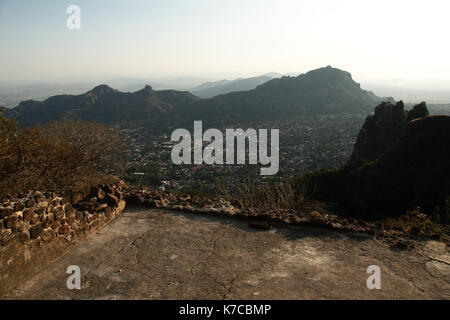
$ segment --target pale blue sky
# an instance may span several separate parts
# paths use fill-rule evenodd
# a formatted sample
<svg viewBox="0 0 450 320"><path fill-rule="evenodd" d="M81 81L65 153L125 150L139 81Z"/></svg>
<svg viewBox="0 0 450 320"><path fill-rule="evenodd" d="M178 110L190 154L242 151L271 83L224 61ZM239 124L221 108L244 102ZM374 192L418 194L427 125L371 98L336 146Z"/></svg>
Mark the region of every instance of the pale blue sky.
<svg viewBox="0 0 450 320"><path fill-rule="evenodd" d="M256 75L267 72L303 72L319 67L329 65L350 71L359 80L407 79L432 83L450 83L449 1L381 0L377 1L343 0L144 0L53 0L0 0L0 81L33 79L37 80L78 75L100 75L111 74L148 77L163 75L174 75L228 73L244 76ZM66 9L71 3L81 7L81 31L71 31L66 28Z"/></svg>

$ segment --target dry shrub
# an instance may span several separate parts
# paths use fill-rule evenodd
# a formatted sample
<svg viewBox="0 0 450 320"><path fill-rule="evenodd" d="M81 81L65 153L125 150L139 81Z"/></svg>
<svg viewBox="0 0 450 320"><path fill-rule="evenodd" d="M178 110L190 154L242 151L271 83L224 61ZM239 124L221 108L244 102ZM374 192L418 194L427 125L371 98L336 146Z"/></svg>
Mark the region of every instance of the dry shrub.
<svg viewBox="0 0 450 320"><path fill-rule="evenodd" d="M84 157L86 164L103 173L110 174L120 174L123 170L125 155L128 150L124 140L118 131L112 128L99 123L86 122L78 120L64 120L51 123L45 126L38 127L39 131L44 138L53 139L57 138L60 142L73 146L84 153Z"/></svg>
<svg viewBox="0 0 450 320"><path fill-rule="evenodd" d="M240 202L244 207L255 208L268 211L280 209L283 210L293 210L299 213L308 212L315 210L321 211L325 211L325 205L308 197L308 190L306 190L305 184L292 179L288 179L281 182L270 182L258 183L252 180L247 180L242 183L237 184L233 190L229 192L220 192L229 199Z"/></svg>
<svg viewBox="0 0 450 320"><path fill-rule="evenodd" d="M118 133L104 125L93 123L86 123L79 121L58 121L45 126L19 131L14 122L0 117L0 194L23 192L29 190L54 191L71 198L75 194L82 194L88 191L92 185L111 180L111 175L120 173L125 149L123 141Z"/></svg>
<svg viewBox="0 0 450 320"><path fill-rule="evenodd" d="M421 212L420 206L414 209L407 211L407 213L403 215L398 218L388 218L384 219L383 224L386 228L400 231L410 236L418 235L437 234L446 233L445 226L444 226L432 221L429 216Z"/></svg>

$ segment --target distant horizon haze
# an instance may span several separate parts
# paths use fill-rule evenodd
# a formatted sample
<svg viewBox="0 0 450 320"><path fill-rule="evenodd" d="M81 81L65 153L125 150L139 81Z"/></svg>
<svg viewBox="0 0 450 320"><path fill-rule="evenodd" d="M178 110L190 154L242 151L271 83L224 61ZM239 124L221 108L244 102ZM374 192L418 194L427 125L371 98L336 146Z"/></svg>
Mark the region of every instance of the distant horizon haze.
<svg viewBox="0 0 450 320"><path fill-rule="evenodd" d="M214 75L209 79L249 77L271 72L286 73L301 73L328 65L349 71L359 83L383 83L389 86L395 82L418 83L417 87L444 90L450 87L450 43L447 39L450 22L447 16L450 8L448 1L382 0L373 3L353 0L334 1L330 0L299 1L291 0L205 1L172 0L128 1L121 0L103 1L72 0L50 1L0 0L0 37L2 44L0 55L0 81L39 81L88 75L118 75L149 78ZM81 10L81 30L67 30L67 6L77 4ZM225 77L213 76L221 73L229 75Z"/></svg>
<svg viewBox="0 0 450 320"><path fill-rule="evenodd" d="M169 89L183 91L189 91L196 95L196 88L202 85L218 82L225 80L248 79L229 73L221 73L197 74L192 75L184 74L169 76L141 77L133 75L85 75L25 81L0 81L0 106L15 107L19 102L31 99L41 101L51 96L62 94L78 94L86 92L101 84L105 84L120 91L133 92L142 89L145 85L149 85L155 90L165 90ZM441 82L440 86L423 86L421 82L407 81L396 79L389 79L385 81L361 81L349 70L343 70L351 73L354 80L360 84L362 89L371 91L380 97L392 97L396 100L402 100L406 103L417 103L425 101L431 104L450 104L450 90L446 89L450 87ZM304 72L292 72L285 74L273 72L251 75L247 78L265 75L275 78L286 76L297 76L312 70L308 70Z"/></svg>

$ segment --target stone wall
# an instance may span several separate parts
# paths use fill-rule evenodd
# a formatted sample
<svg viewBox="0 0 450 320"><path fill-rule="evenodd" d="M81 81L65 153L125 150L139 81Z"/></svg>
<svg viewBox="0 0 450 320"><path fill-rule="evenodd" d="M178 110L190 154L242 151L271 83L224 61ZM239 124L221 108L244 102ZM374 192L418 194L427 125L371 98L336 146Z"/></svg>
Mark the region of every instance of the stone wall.
<svg viewBox="0 0 450 320"><path fill-rule="evenodd" d="M383 220L373 221L366 221L360 218L344 217L330 212L325 208L318 209L309 203L310 207L306 206L300 210L274 208L268 209L247 206L238 199L227 200L219 197L213 198L177 194L147 187L135 186L124 186L123 191L123 197L129 205L142 206L164 210L182 211L187 213L211 216L221 216L237 218L248 221L250 227L260 229L268 229L273 225L287 224L291 225L326 228L338 232L368 234L373 236L395 249L412 248L414 240L443 240L444 236L441 231L436 231L433 224L418 223L423 227L412 234L408 228L402 229L395 224L385 224ZM422 221L423 217L417 210L411 210L404 216L402 221Z"/></svg>
<svg viewBox="0 0 450 320"><path fill-rule="evenodd" d="M117 217L124 209L125 203L122 199L121 188L124 184L121 182L113 185L104 185L93 188L88 196L74 206L65 199L53 193L31 192L27 194L12 196L8 199L0 202L0 298L18 283L25 280L68 251L72 246L95 232Z"/></svg>
<svg viewBox="0 0 450 320"><path fill-rule="evenodd" d="M228 200L221 198L210 198L203 196L193 196L176 194L146 187L134 186L125 186L123 195L127 204L152 208L181 211L196 214L223 216L243 219L250 221L250 226L261 227L265 226L268 228L271 223L284 223L292 225L313 226L319 226L347 232L362 232L374 234L375 224L366 222L361 220L349 219L332 214L323 209L320 212L312 206L310 210L305 209L305 212L298 212L292 209L282 209L278 208L266 209L248 206L236 199ZM268 222L266 224L260 223L262 221Z"/></svg>

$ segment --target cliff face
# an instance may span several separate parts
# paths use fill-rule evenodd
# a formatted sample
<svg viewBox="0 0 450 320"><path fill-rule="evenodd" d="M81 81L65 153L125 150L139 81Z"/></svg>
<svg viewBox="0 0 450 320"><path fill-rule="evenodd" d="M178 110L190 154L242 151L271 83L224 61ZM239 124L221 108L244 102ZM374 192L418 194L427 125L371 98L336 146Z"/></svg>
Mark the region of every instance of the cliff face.
<svg viewBox="0 0 450 320"><path fill-rule="evenodd" d="M384 103L377 107L373 116L368 117L359 134L351 160L343 167L334 171L328 171L311 178L318 190L320 200L331 203L338 203L344 215L377 218L391 216L399 216L418 206L426 213L431 214L437 211L445 223L450 223L450 116L426 116L428 112L424 103L415 107L407 114L403 109L403 103L394 104ZM363 160L373 160L368 162Z"/></svg>
<svg viewBox="0 0 450 320"><path fill-rule="evenodd" d="M384 102L376 107L374 115L368 116L360 131L351 157L351 161L362 159L372 160L373 161L386 152L400 139L408 123L414 120L428 116L429 114L425 101L415 106L409 112L404 110L404 103L400 101L395 104L388 102Z"/></svg>
<svg viewBox="0 0 450 320"><path fill-rule="evenodd" d="M374 185L383 186L370 198L374 203L377 197L399 208L406 206L420 206L430 214L438 207L443 208L446 200L450 195L450 117L436 115L414 120L408 123L404 133L399 140L397 144L382 157L373 173ZM448 211L441 210L441 215L448 215Z"/></svg>

